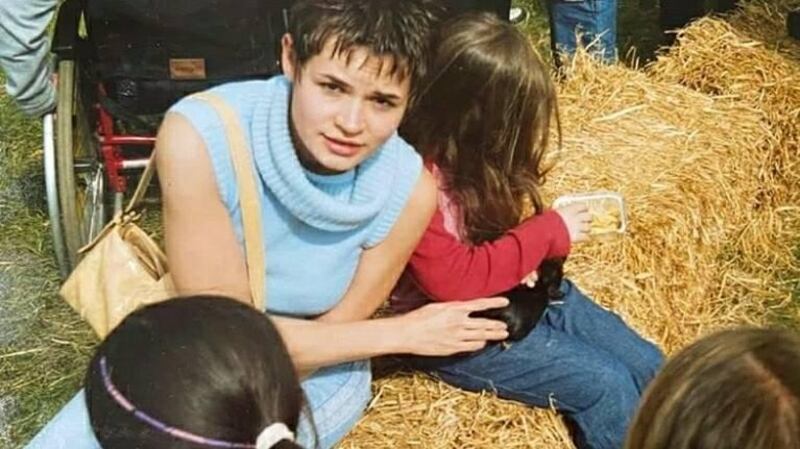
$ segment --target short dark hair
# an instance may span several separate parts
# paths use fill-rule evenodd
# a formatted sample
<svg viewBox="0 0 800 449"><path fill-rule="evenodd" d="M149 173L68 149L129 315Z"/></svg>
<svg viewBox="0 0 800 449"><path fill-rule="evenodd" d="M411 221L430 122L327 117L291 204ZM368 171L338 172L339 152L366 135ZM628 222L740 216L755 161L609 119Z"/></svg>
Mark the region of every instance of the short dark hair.
<svg viewBox="0 0 800 449"><path fill-rule="evenodd" d="M86 399L92 427L102 447L109 449L185 449L201 447L194 443L178 439L142 421L121 406L109 392L106 379L136 408L166 425L205 437L232 442L253 443L262 430L272 423L282 422L292 431L296 430L304 401L300 384L288 353L275 327L263 313L232 299L210 296L196 296L175 299L146 307L131 314L101 343L92 359L85 379ZM275 448L298 448L297 444L283 439Z"/></svg>
<svg viewBox="0 0 800 449"><path fill-rule="evenodd" d="M426 73L430 34L443 9L439 2L431 0L298 0L291 9L289 31L293 39L295 63L300 67L312 57L320 53L330 40L334 39L334 55L349 54L355 47L363 47L375 55L390 57L392 66L389 73L393 75L410 76L411 96Z"/></svg>

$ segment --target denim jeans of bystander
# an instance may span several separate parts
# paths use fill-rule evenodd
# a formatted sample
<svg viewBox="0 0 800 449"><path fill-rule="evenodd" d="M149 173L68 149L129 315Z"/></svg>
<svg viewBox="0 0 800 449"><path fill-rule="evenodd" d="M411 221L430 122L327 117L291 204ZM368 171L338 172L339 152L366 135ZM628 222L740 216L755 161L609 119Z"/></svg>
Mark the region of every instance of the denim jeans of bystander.
<svg viewBox="0 0 800 449"><path fill-rule="evenodd" d="M562 54L570 56L574 54L578 45L589 48L590 52L605 62L615 62L617 57L617 0L548 0L548 5L551 34L551 45L555 56Z"/></svg>

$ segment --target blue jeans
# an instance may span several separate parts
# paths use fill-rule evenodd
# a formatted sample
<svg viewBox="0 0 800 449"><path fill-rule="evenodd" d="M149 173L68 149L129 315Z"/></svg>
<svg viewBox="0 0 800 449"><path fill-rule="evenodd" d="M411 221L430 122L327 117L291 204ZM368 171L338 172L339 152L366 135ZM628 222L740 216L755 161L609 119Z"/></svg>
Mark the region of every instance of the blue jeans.
<svg viewBox="0 0 800 449"><path fill-rule="evenodd" d="M592 54L607 62L615 62L617 54L616 42L617 28L617 0L548 0L551 35L551 44L554 56L562 53L573 55L576 50L576 32L581 34L581 46L587 46L597 39L592 48Z"/></svg>
<svg viewBox="0 0 800 449"><path fill-rule="evenodd" d="M622 447L628 425L635 411L643 391L663 363L663 355L656 346L640 337L616 315L598 306L583 294L568 280L561 286L565 294L564 301L549 305L537 326L528 336L505 349L497 343L475 353L449 357L422 357L410 359L413 365L435 375L450 384L471 391L491 391L502 397L538 407L549 407L551 403L566 416L573 427L575 440L579 448L618 449Z"/></svg>
<svg viewBox="0 0 800 449"><path fill-rule="evenodd" d="M370 364L366 361L359 361L322 368L301 383L314 419L314 427L313 431L306 416L302 415L297 431L297 440L303 447L313 448L316 440L319 449L329 449L338 443L352 428L360 418L371 396L370 385L371 377ZM102 449L92 430L83 390L80 390L38 434L27 444L26 449Z"/></svg>

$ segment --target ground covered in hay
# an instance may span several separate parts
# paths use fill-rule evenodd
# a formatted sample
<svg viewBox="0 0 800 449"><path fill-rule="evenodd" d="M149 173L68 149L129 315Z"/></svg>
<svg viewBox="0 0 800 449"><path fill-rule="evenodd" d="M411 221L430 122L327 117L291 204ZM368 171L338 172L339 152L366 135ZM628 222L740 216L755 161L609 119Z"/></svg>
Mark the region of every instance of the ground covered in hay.
<svg viewBox="0 0 800 449"><path fill-rule="evenodd" d="M779 34L789 2L779 4L753 3L728 18L705 18L680 33L677 46L641 71L622 66L602 67L580 57L568 69L567 80L559 85L565 141L545 190L549 199L566 192L604 190L622 191L627 201L630 231L625 238L582 245L571 257L566 269L580 286L671 353L702 335L719 328L743 324L766 324L778 320L798 328L800 267L796 251L800 229L800 198L798 136L800 121L800 43ZM572 448L567 431L554 412L533 410L483 394L465 393L418 373L396 372L374 382L375 397L367 414L342 447L455 448Z"/></svg>
<svg viewBox="0 0 800 449"><path fill-rule="evenodd" d="M15 112L7 97L0 95L0 448L16 448L38 429L46 419L53 415L76 390L95 340L91 332L69 308L55 297L59 279L50 240L44 201L44 187L41 164L41 128Z"/></svg>
<svg viewBox="0 0 800 449"><path fill-rule="evenodd" d="M631 229L625 238L582 245L569 260L567 271L583 288L670 352L717 328L745 323L777 323L800 328L800 128L800 44L782 34L783 13L800 0L753 1L729 17L704 19L681 32L677 45L640 70L626 66L600 67L581 57L568 69L568 77L560 86L565 141L545 190L549 200L564 192L607 189L625 194ZM15 113L7 98L0 92L0 447L19 448L78 388L88 356L96 342L90 330L55 295L59 281L49 240L41 171L40 127ZM484 394L464 393L424 376L387 369L384 360L367 415L341 446L345 448L571 448L566 430L555 412L536 411ZM645 57L656 47L655 0L622 0L620 42L626 47L636 43ZM547 49L546 23L538 0L520 0L536 12L524 26L540 49Z"/></svg>

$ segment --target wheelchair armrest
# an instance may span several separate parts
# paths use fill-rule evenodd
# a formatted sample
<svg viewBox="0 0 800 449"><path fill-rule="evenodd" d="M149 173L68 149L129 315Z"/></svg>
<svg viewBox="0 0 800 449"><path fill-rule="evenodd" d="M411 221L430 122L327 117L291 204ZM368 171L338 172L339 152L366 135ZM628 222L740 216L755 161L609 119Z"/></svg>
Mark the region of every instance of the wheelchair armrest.
<svg viewBox="0 0 800 449"><path fill-rule="evenodd" d="M75 59L79 39L78 30L83 7L81 0L66 0L60 6L58 12L51 50L56 56L58 60L71 60Z"/></svg>

